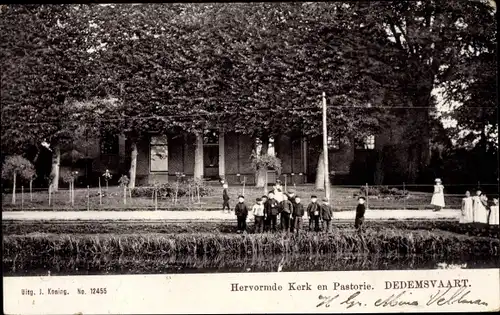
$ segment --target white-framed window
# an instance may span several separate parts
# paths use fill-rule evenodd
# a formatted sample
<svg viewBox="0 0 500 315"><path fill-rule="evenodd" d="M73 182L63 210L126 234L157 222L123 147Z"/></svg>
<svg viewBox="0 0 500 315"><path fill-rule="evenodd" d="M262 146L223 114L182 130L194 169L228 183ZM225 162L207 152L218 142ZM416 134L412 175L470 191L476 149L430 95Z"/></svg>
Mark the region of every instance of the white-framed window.
<svg viewBox="0 0 500 315"><path fill-rule="evenodd" d="M329 149L338 150L340 149L340 137L336 137L328 136L327 139L327 144Z"/></svg>
<svg viewBox="0 0 500 315"><path fill-rule="evenodd" d="M150 147L150 172L168 172L168 141L167 136L151 136Z"/></svg>
<svg viewBox="0 0 500 315"><path fill-rule="evenodd" d="M273 137L270 137L269 140L269 142L268 155L272 156L276 156L276 154L275 141Z"/></svg>
<svg viewBox="0 0 500 315"><path fill-rule="evenodd" d="M367 136L361 140L356 141L356 149L372 150L375 149L375 137L374 135L370 135L368 136Z"/></svg>
<svg viewBox="0 0 500 315"><path fill-rule="evenodd" d="M370 150L376 149L375 148L375 136L373 135L368 135L364 140L364 148Z"/></svg>
<svg viewBox="0 0 500 315"><path fill-rule="evenodd" d="M203 143L206 145L218 145L219 143L219 132L216 130L205 130L203 136Z"/></svg>
<svg viewBox="0 0 500 315"><path fill-rule="evenodd" d="M118 135L110 134L106 134L101 138L100 147L100 151L101 155L118 155L119 153L119 139Z"/></svg>
<svg viewBox="0 0 500 315"><path fill-rule="evenodd" d="M268 155L272 156L276 156L275 141L273 137L270 137L269 140L268 151ZM259 155L262 149L262 140L259 138L257 138L256 141L256 151Z"/></svg>

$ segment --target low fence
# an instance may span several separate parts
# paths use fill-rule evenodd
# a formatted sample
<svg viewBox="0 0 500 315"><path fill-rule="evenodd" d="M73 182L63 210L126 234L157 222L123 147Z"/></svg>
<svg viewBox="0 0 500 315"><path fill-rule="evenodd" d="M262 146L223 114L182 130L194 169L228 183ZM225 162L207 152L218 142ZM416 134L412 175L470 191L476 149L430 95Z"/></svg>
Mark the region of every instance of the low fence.
<svg viewBox="0 0 500 315"><path fill-rule="evenodd" d="M135 188L145 190L147 195L138 196L130 189L126 187L82 188L73 189L67 188L60 188L56 193L48 188L39 188L27 189L22 186L16 190L15 195L10 192L3 194L2 207L3 211L22 210L164 210L222 210L222 185L212 185L210 195L200 194L200 190L193 186L181 196L174 191L167 195L161 192L158 186L142 186ZM344 185L331 187L331 203L336 210L353 210L357 203L357 196L365 196L369 209L400 209L407 210L432 209L430 202L432 194L433 185L407 185L403 183L399 185L382 186L378 185ZM256 198L262 196L266 190L271 190L270 185L267 189L244 185L231 185L228 189L230 200L230 206L234 207L238 195L243 194L246 198L246 203L250 206ZM316 190L314 185L287 185L285 190L294 189L302 199L304 204L309 203L310 196L314 194L320 198L324 195L324 191ZM445 193L446 208L460 209L463 194L451 194ZM456 184L452 186L460 186L474 194L477 186L469 184ZM479 188L486 187L490 189L498 188L497 184L487 184L480 184Z"/></svg>

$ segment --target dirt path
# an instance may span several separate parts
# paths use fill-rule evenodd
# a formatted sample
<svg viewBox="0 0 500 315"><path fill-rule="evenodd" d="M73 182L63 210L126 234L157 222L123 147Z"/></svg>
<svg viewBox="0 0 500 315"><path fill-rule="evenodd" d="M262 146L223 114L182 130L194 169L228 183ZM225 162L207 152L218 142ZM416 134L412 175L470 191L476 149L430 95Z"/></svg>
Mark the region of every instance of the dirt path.
<svg viewBox="0 0 500 315"><path fill-rule="evenodd" d="M144 221L157 220L208 221L235 220L234 214L223 213L219 211L9 211L7 212L2 212L2 220L85 220L89 221L114 220L125 220ZM366 212L365 218L370 220L415 219L458 219L460 212L459 210L450 210L447 209L437 212L430 210L375 210ZM334 220L354 220L355 215L355 211L343 211L334 213Z"/></svg>

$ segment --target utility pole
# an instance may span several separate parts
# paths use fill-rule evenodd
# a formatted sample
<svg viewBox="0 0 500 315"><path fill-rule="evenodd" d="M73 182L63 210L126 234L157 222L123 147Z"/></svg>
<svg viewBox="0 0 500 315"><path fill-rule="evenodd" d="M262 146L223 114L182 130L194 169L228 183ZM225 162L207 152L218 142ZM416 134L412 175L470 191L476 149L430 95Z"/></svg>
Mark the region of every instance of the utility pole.
<svg viewBox="0 0 500 315"><path fill-rule="evenodd" d="M323 114L322 112L323 126L323 142L324 164L324 168L325 172L324 181L325 188L326 198L330 200L330 189L329 170L328 161L329 159L327 137L327 112L326 95L324 91L322 94L322 106Z"/></svg>

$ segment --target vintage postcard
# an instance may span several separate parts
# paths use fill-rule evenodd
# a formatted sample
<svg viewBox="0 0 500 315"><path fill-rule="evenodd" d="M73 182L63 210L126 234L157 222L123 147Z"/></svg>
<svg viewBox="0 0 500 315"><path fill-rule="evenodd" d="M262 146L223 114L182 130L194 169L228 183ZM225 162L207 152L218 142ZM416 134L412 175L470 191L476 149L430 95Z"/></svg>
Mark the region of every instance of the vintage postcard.
<svg viewBox="0 0 500 315"><path fill-rule="evenodd" d="M496 0L436 0L430 1L195 3L119 3L0 5L2 214L3 300L4 314L162 314L450 312L492 312L500 310L500 258L496 12Z"/></svg>

